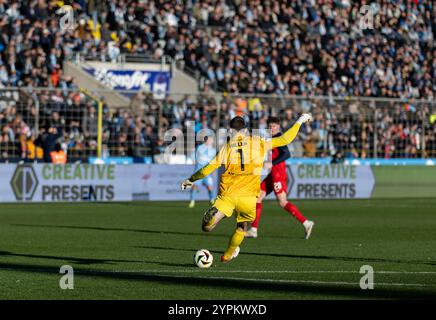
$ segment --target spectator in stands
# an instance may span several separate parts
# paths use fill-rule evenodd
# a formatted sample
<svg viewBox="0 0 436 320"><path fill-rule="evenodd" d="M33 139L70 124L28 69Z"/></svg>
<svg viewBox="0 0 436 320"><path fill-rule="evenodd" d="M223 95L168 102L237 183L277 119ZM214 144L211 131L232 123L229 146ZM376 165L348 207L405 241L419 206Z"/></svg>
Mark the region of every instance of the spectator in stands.
<svg viewBox="0 0 436 320"><path fill-rule="evenodd" d="M144 146L144 156L152 158L152 161L154 161L153 158L156 151L156 136L153 131L153 127L149 125L147 125L143 131L142 133Z"/></svg>
<svg viewBox="0 0 436 320"><path fill-rule="evenodd" d="M27 158L28 159L26 160L33 161L43 160L43 150L42 148L35 145L35 134L30 135L32 136L28 136L26 144Z"/></svg>
<svg viewBox="0 0 436 320"><path fill-rule="evenodd" d="M67 154L63 151L60 143L58 141L55 145L54 150L50 152L51 163L56 164L63 164L67 163Z"/></svg>
<svg viewBox="0 0 436 320"><path fill-rule="evenodd" d="M98 121L96 111L94 107L90 105L86 105L86 110L82 123L83 123L83 127L84 137L87 139L91 140L95 140L97 139L98 131Z"/></svg>
<svg viewBox="0 0 436 320"><path fill-rule="evenodd" d="M331 163L334 164L342 163L344 160L342 153L338 152L334 154L332 158Z"/></svg>
<svg viewBox="0 0 436 320"><path fill-rule="evenodd" d="M55 150L55 146L58 141L62 136L58 131L56 127L54 127L50 126L47 130L42 129L38 137L35 141L34 144L39 147L43 148L43 156L44 162L48 163L52 162L51 155L50 153Z"/></svg>
<svg viewBox="0 0 436 320"><path fill-rule="evenodd" d="M293 105L263 102L264 110L252 110L248 99L237 100L224 94L220 102L220 119L216 119L218 102L210 101L206 97L171 99L156 102L150 94L139 95L132 112L114 112L104 108L104 130L109 151L115 155L130 153L126 148L140 141L152 155L165 145L157 140L170 128L186 129L186 120L195 120L201 128L216 128L224 125L229 118L242 113L254 128L262 123L262 118L278 110L287 127L302 110L318 113L310 133L306 132L294 143L305 145L308 154L314 154L356 153L360 156L401 157L430 156L435 147L434 123L430 125L426 118L432 112L427 108L394 103L380 109L377 118L363 101L353 106L331 98L323 103L310 101L313 96L325 95L435 99L436 85L436 49L433 44L436 31L436 22L431 1L410 1L406 3L390 0L371 5L378 12L373 30L359 29L361 2L339 1L237 1L203 0L172 3L165 1L104 0L74 1L74 9L78 24L74 31L61 30L55 17L59 2L31 1L2 1L0 7L0 85L24 87L28 89L46 85L59 91L31 93L39 100L39 115L32 98L19 99L20 110L11 105L0 108L1 142L2 158L22 158L26 156L28 135L36 136L36 118L40 127L55 127L59 135L64 137L73 155L83 157L96 149L94 115L78 92L68 92L63 89L77 89L74 79L63 74L61 67L65 59L70 58L76 53L114 61L122 54L145 54L153 57L170 56L183 67L197 75L205 93L211 88L218 91L259 94L294 94L306 97ZM142 120L153 129L144 128ZM162 117L158 116L162 105Z"/></svg>
<svg viewBox="0 0 436 320"><path fill-rule="evenodd" d="M123 53L139 53L157 57L166 54L176 59L208 80L209 85L217 89L238 93L282 93L316 95L348 95L417 98L434 98L436 76L435 49L431 44L434 39L436 28L431 2L419 1L400 4L395 0L389 0L372 6L377 16L373 29L363 30L359 27L361 2L344 3L337 1L328 2L286 1L262 2L242 0L238 2L213 0L180 3L173 5L164 1L105 1L75 2L74 7L78 22L76 30L63 32L56 23L57 2L34 1L5 2L0 10L1 47L0 82L7 84L42 86L74 86L72 79L63 78L60 68L64 59L76 52L96 57L105 56L110 60L115 60Z"/></svg>

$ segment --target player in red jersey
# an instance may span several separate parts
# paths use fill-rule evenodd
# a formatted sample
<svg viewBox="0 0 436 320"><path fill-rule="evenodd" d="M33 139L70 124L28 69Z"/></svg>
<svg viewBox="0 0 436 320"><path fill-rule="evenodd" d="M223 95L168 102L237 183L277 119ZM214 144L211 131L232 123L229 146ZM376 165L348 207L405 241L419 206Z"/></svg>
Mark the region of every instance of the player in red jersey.
<svg viewBox="0 0 436 320"><path fill-rule="evenodd" d="M266 195L274 191L275 194L280 206L287 211L299 221L305 227L305 238L308 239L311 234L314 222L306 219L301 213L296 206L287 199L287 177L285 161L291 156L287 146L275 148L272 151L272 166L271 171L261 184L261 191L256 206L256 218L253 222L250 229L245 233L245 237L250 238L257 238L258 225L262 211L262 202ZM274 117L270 117L267 123L273 137L277 137L281 135L280 119Z"/></svg>

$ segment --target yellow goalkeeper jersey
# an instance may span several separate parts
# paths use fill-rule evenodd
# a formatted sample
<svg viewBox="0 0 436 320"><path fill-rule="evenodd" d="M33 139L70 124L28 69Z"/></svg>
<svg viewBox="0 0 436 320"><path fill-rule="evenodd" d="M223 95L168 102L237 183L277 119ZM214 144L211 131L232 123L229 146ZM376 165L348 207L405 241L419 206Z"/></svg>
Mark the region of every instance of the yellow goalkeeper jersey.
<svg viewBox="0 0 436 320"><path fill-rule="evenodd" d="M296 123L293 127L286 131L283 135L267 140L257 136L251 135L247 130L243 130L234 135L220 150L214 158L205 166L190 177L190 181L195 181L203 178L222 166L224 167L220 182L219 191L219 195L223 196L227 195L236 196L259 196L260 190L261 176L265 155L265 153L271 149L289 144L295 139L301 125Z"/></svg>

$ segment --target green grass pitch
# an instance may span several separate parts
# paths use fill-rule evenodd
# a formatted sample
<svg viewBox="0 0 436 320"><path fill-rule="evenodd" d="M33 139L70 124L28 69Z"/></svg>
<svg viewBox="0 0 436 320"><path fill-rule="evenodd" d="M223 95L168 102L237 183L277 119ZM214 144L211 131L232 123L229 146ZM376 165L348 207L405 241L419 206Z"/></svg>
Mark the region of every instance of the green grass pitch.
<svg viewBox="0 0 436 320"><path fill-rule="evenodd" d="M226 219L211 233L202 233L200 225L203 212L207 207L206 202L198 203L195 209L187 209L187 202L165 202L52 204L0 204L0 299L367 299L436 298L436 199L431 199L296 201L303 213L316 222L311 239L305 240L302 226L274 202L265 202L258 239L245 239L240 256L227 264L220 264L219 258L227 243L234 226L234 219ZM193 254L200 248L209 249L215 256L214 266L208 269L199 269L193 265ZM74 267L74 290L60 290L59 283L61 277L59 270L63 264ZM375 272L373 290L360 290L359 281L362 276L359 272L361 265L371 265Z"/></svg>

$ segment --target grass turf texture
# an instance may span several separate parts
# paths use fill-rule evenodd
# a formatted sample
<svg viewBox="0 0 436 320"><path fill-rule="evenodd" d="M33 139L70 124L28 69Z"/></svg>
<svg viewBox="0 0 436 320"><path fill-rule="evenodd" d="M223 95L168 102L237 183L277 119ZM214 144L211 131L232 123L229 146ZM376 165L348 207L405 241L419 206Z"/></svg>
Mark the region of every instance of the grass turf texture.
<svg viewBox="0 0 436 320"><path fill-rule="evenodd" d="M306 215L316 221L311 240L305 240L302 226L273 202L265 202L258 239L245 239L240 256L229 264L220 264L219 258L226 246L234 225L234 219L225 220L210 234L201 232L200 225L202 214L207 207L206 203L198 203L195 209L187 209L187 203L178 202L47 204L0 205L0 299L311 299L436 298L436 199L416 199L386 200L363 200L297 201L296 203ZM209 249L215 256L214 266L209 269L199 269L193 266L193 254L200 248ZM371 265L375 271L375 290L361 290L358 284L362 275L359 271L362 265ZM70 264L75 270L74 290L59 289L60 266Z"/></svg>

